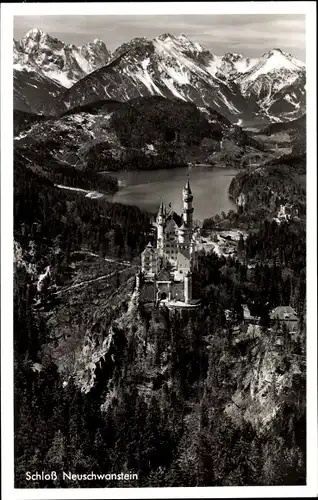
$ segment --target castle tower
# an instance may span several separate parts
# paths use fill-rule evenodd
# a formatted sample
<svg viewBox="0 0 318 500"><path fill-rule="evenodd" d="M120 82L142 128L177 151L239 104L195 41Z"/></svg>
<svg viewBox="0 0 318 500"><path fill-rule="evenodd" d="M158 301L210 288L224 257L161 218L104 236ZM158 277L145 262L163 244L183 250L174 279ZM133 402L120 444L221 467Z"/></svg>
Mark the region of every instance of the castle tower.
<svg viewBox="0 0 318 500"><path fill-rule="evenodd" d="M144 251L142 252L141 257L141 265L142 273L149 277L150 276L155 276L158 270L157 250L153 248L152 244L149 242Z"/></svg>
<svg viewBox="0 0 318 500"><path fill-rule="evenodd" d="M156 220L157 224L157 248L162 250L163 246L164 227L165 219L165 208L163 204L163 201L161 200Z"/></svg>
<svg viewBox="0 0 318 500"><path fill-rule="evenodd" d="M182 224L178 229L178 243L182 243L183 244L187 242L187 229L184 223L182 223Z"/></svg>
<svg viewBox="0 0 318 500"><path fill-rule="evenodd" d="M183 204L183 218L184 222L188 229L190 233L191 234L192 234L193 224L193 212L194 210L192 206L193 198L193 197L190 186L189 180L187 180L185 187L184 187L182 192Z"/></svg>
<svg viewBox="0 0 318 500"><path fill-rule="evenodd" d="M184 300L186 304L190 303L192 300L192 274L189 272L187 272L184 277Z"/></svg>

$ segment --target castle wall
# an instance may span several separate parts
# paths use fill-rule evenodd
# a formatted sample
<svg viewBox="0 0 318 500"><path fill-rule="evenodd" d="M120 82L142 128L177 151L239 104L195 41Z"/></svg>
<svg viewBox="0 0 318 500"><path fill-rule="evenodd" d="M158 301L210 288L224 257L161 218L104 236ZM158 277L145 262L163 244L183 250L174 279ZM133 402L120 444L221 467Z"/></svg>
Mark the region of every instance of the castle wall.
<svg viewBox="0 0 318 500"><path fill-rule="evenodd" d="M173 283L172 287L171 288L171 296L172 300L183 301L184 301L184 287L183 283Z"/></svg>
<svg viewBox="0 0 318 500"><path fill-rule="evenodd" d="M177 239L178 233L176 224L173 219L170 219L167 224L164 231L164 237L166 241L172 242L177 241Z"/></svg>
<svg viewBox="0 0 318 500"><path fill-rule="evenodd" d="M154 251L146 249L147 250L142 253L141 259L142 269L146 274L154 274L158 271L158 267L157 256Z"/></svg>
<svg viewBox="0 0 318 500"><path fill-rule="evenodd" d="M179 272L180 273L184 274L186 271L190 270L190 254L188 250L186 249L180 249L178 253L177 260L177 268Z"/></svg>
<svg viewBox="0 0 318 500"><path fill-rule="evenodd" d="M153 302L161 298L161 294L165 292L167 300L169 297L169 291L171 300L180 301L184 302L185 298L184 289L184 283L171 283L169 287L169 283L162 282L144 281L140 287L140 300L145 303Z"/></svg>
<svg viewBox="0 0 318 500"><path fill-rule="evenodd" d="M149 302L153 302L156 298L156 290L154 282L144 282L140 288L140 297L141 301L146 303Z"/></svg>
<svg viewBox="0 0 318 500"><path fill-rule="evenodd" d="M156 296L158 299L162 298L161 295L163 292L168 300L169 296L170 288L169 283L161 282L157 282L156 285Z"/></svg>
<svg viewBox="0 0 318 500"><path fill-rule="evenodd" d="M165 241L163 250L166 261L173 265L176 265L177 259L177 255L178 251L177 249L177 245L174 243L167 242Z"/></svg>

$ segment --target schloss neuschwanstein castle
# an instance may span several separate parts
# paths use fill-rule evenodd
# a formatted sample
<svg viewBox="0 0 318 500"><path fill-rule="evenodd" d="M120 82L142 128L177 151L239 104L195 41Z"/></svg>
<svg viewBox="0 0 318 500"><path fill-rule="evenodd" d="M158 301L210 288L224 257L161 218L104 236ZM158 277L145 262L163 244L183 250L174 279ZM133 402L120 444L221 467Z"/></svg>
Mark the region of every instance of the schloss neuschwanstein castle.
<svg viewBox="0 0 318 500"><path fill-rule="evenodd" d="M195 244L193 236L193 197L188 180L182 191L183 211L181 216L174 212L171 208L167 209L161 201L156 220L157 236L156 247L149 243L141 255L141 271L137 276L136 284L142 298L147 301L161 302L177 306L194 306L199 302L192 299L192 275L195 264Z"/></svg>

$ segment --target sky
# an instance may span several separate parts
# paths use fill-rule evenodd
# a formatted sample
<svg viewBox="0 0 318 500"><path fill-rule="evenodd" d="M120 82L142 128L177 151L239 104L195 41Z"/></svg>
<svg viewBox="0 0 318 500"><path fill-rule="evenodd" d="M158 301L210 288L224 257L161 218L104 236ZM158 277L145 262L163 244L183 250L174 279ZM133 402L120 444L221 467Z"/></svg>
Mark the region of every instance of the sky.
<svg viewBox="0 0 318 500"><path fill-rule="evenodd" d="M14 16L14 38L19 41L31 28L37 28L67 43L78 45L84 44L96 38L103 40L111 52L122 43L136 37L144 36L150 39L164 33L170 33L176 35L185 34L192 42L197 42L217 55L223 55L227 52L241 53L248 57L258 57L274 48L280 48L305 62L305 15L292 15L229 14L225 15L191 15L117 16L98 16L94 15L86 16L57 16L53 15L45 16Z"/></svg>

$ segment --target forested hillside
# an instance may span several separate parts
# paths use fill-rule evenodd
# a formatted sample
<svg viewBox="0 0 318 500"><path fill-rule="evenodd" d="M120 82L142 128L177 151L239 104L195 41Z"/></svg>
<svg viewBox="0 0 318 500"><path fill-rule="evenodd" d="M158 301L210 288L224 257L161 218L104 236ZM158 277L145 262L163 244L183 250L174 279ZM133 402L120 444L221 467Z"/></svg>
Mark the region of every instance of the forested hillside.
<svg viewBox="0 0 318 500"><path fill-rule="evenodd" d="M275 214L281 205L289 204L293 209L297 216L304 219L306 211L306 196L305 187L299 177L299 173L303 173L302 166L295 165L295 160L291 161L289 165L281 158L268 164L245 172L240 172L231 182L229 189L229 193L232 199L236 201L241 208L241 210L249 215L253 214L255 219L261 220Z"/></svg>
<svg viewBox="0 0 318 500"><path fill-rule="evenodd" d="M202 305L197 314L183 315L144 306L134 292L134 273L116 271L105 282L87 278L94 270L90 260L73 257L80 250L119 261L137 256L150 236L149 217L136 208L85 199L59 191L49 182L17 163L15 170L15 239L18 248L15 277L15 483L17 487L74 487L260 485L305 484L305 289L304 230L267 222L259 232L252 234L240 246L238 260L200 253L194 280L194 294L201 297ZM271 308L286 302L294 304L299 312L300 324L296 336L292 337L278 324L268 331L268 313ZM64 470L82 474L92 471L131 471L138 474L138 481L62 481L60 473ZM52 482L26 482L24 472L46 469L56 470L59 480ZM252 331L246 326L237 327L242 318L242 303L248 304L253 314L261 315L261 325ZM39 272L48 265L53 271L47 287L37 287ZM224 314L227 309L233 310L237 318L229 322ZM260 263L252 269L245 263L256 258ZM74 285L67 286L75 272L78 277ZM110 271L116 270L116 262L106 263Z"/></svg>
<svg viewBox="0 0 318 500"><path fill-rule="evenodd" d="M55 138L42 136L41 142L22 141L15 152L14 179L14 236L15 242L14 317L15 429L15 485L20 488L65 487L112 487L294 485L305 484L306 476L306 235L306 193L301 179L304 158L302 151L237 173L230 186L230 195L239 208L204 220L202 233L225 227L245 228L234 255L230 258L200 251L193 277L193 296L201 301L195 312L182 312L144 303L135 289L135 276L139 266L141 252L154 235L149 215L135 207L86 198L82 194L59 189L55 183L114 192L118 182L110 175L99 175L110 144L95 143L84 151L86 164L76 165L50 153L58 150L70 131L57 129ZM250 148L249 137L226 124L214 127L191 105L170 104L173 110L164 117L167 104L160 99L143 98L123 107L116 102L96 104L96 109L70 111L64 118L96 116L116 110L110 119L121 144L134 144L134 154L147 144L160 143L161 152L171 153L170 146L214 149L205 135L211 132ZM79 473L112 471L137 473L139 480L107 481L63 480L62 471ZM297 329L291 334L285 326L270 320L270 310L287 303L296 309L298 317ZM57 481L26 482L25 471L47 470L57 471ZM19 132L48 126L49 120L40 125L31 117L19 114ZM247 307L257 322L246 322L243 305ZM288 217L280 217L281 206L289 208ZM145 121L144 107L151 111Z"/></svg>
<svg viewBox="0 0 318 500"><path fill-rule="evenodd" d="M200 313L194 317L167 314L167 310L145 309L136 297L123 302L122 298L114 299L107 315L101 316L95 299L87 299L88 303L66 327L71 333L68 343L76 339L81 354L78 360L70 356L63 368L46 353L54 352L54 344L65 345L47 326L32 306L32 285L24 282L20 293L21 299L16 310L16 392L20 400L16 407L16 486L27 487L24 474L26 467L33 472L40 467L54 468L58 474L63 470L75 470L79 474L95 471L115 470L137 472L139 481L77 482L60 481L45 483L50 487L258 485L305 484L305 336L302 322L297 337L293 338L278 326L267 331L268 307L286 300L293 291L283 287L290 282L292 287L297 283L297 271L291 281L287 269L294 264L287 261L283 272L276 268L261 265L252 270L237 262L201 255L195 283L200 286L202 305ZM246 329L235 330L235 324L226 322L224 308L233 307L239 316L242 297L262 316L262 327L253 331ZM248 244L250 255L256 255L258 251L252 239ZM304 282L299 290L298 305L303 300ZM81 341L76 330L86 329ZM60 306L55 305L50 312L56 314ZM33 487L44 487L38 481Z"/></svg>
<svg viewBox="0 0 318 500"><path fill-rule="evenodd" d="M84 176L98 179L101 184L106 182L106 175L95 176L99 172L129 170L154 170L164 168L174 168L193 163L207 162L212 165L215 160L220 163L221 158L213 157L214 153L220 149L220 142L223 141L223 154L231 159L232 166L239 166L242 156L263 152L264 146L261 141L250 136L238 126L233 124L218 112L209 107L199 109L195 104L176 99L168 99L158 96L134 98L125 103L114 100L103 100L72 108L58 117L46 117L20 112L15 113L16 130L15 147L25 158L36 163L40 161L45 169L51 166L54 172L69 171L71 176L74 170L81 173L77 177L78 183ZM237 157L234 162L232 152L233 148Z"/></svg>
<svg viewBox="0 0 318 500"><path fill-rule="evenodd" d="M150 228L148 215L137 208L102 201L87 199L80 195L58 189L45 176L35 173L24 164L18 157L14 166L14 235L16 240L26 252L32 242L37 253L33 256L35 265L50 255L53 260L62 258L67 261L72 250L78 250L81 245L88 246L93 251L98 251L117 258L130 258L139 254L145 243Z"/></svg>

